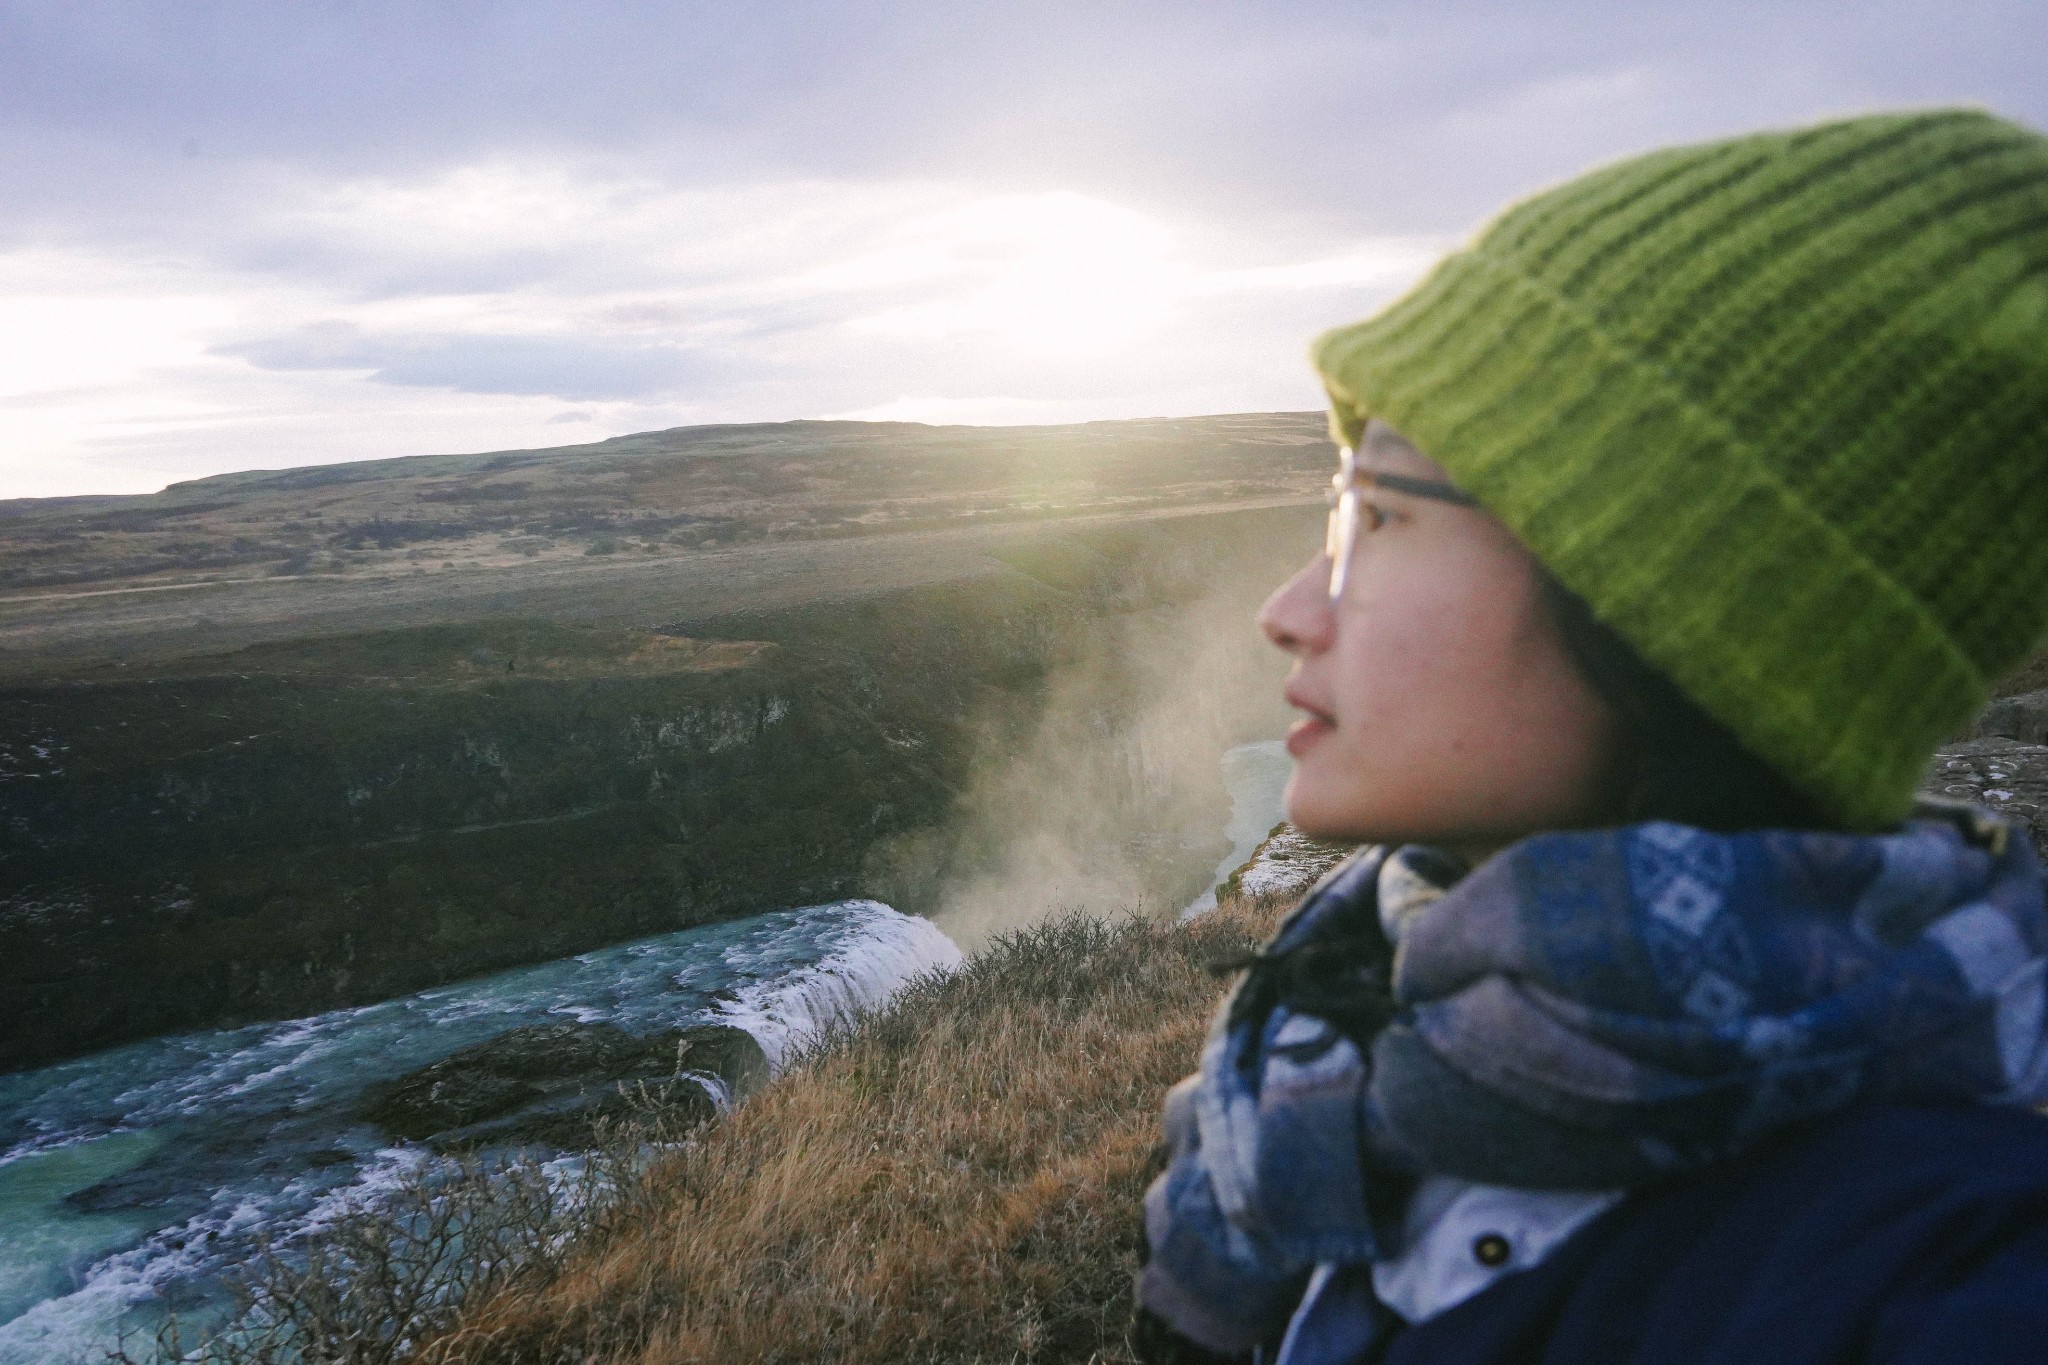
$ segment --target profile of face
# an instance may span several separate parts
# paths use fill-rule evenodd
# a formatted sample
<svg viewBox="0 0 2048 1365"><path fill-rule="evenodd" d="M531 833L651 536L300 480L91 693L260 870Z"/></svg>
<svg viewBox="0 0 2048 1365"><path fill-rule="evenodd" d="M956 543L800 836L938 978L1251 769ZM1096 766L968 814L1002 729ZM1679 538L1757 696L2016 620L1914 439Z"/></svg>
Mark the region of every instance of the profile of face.
<svg viewBox="0 0 2048 1365"><path fill-rule="evenodd" d="M1375 419L1358 447L1361 507L1356 541L1340 598L1330 598L1330 558L1319 555L1271 596L1258 617L1265 635L1295 658L1285 697L1304 714L1286 739L1296 764L1285 795L1288 818L1307 834L1360 841L1434 844L1478 856L1534 832L1598 822L1621 741L1617 718L1574 666L1544 602L1537 563L1502 523L1481 509L1369 485L1365 472L1443 482L1447 474L1391 428Z"/></svg>

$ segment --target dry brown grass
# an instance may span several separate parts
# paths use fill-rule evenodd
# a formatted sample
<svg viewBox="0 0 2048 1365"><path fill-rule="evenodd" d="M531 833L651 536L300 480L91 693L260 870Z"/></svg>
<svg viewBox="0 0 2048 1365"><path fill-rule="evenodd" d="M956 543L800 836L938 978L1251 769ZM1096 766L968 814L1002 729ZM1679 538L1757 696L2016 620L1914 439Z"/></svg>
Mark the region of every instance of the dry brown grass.
<svg viewBox="0 0 2048 1365"><path fill-rule="evenodd" d="M1131 1283L1141 1244L1139 1198L1154 1169L1161 1092L1193 1066L1204 1024L1222 989L1209 966L1265 937L1280 906L1238 902L1188 926L1070 916L998 941L953 976L916 986L888 1010L827 1045L702 1138L656 1165L634 1201L646 1212L591 1239L545 1279L511 1285L469 1305L454 1328L420 1350L437 1365L459 1362L932 1361L1131 1361Z"/></svg>

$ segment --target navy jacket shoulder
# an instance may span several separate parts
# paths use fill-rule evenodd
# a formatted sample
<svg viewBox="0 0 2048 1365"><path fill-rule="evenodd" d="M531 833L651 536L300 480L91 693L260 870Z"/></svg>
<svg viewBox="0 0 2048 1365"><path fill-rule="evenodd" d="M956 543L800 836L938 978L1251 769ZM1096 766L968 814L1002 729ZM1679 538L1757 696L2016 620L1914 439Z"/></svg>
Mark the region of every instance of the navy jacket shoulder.
<svg viewBox="0 0 2048 1365"><path fill-rule="evenodd" d="M2048 1362L2048 1117L2003 1108L1878 1106L1852 1111L1774 1142L1729 1165L1629 1199L1579 1233L1544 1262L1393 1338L1381 1360L1385 1365L1783 1365L1956 1365Z"/></svg>

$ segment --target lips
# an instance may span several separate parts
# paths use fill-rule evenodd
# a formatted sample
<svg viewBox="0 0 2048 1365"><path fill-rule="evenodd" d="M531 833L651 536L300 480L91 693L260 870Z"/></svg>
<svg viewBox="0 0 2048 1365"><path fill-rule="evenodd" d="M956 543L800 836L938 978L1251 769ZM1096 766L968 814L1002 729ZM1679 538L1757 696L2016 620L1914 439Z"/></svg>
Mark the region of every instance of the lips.
<svg viewBox="0 0 2048 1365"><path fill-rule="evenodd" d="M1312 702L1293 687L1289 687L1284 694L1289 704L1297 709L1307 713L1293 724L1286 737L1286 746L1290 754L1299 760L1326 735L1336 728L1335 719L1328 711Z"/></svg>
<svg viewBox="0 0 2048 1365"><path fill-rule="evenodd" d="M1326 735L1334 730L1334 723L1319 715L1312 715L1298 719L1289 729L1285 742L1287 750L1293 757L1300 759Z"/></svg>

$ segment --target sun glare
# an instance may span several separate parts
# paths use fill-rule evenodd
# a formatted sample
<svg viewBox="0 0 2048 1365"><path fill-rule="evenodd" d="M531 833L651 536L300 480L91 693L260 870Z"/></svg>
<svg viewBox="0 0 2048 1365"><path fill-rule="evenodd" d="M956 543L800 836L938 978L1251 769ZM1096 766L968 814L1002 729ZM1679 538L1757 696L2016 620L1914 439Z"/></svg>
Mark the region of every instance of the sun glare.
<svg viewBox="0 0 2048 1365"><path fill-rule="evenodd" d="M815 287L826 289L888 289L905 300L849 319L848 327L857 332L927 341L982 335L1015 350L1054 356L1093 355L1128 345L1163 320L1191 275L1172 232L1138 212L1072 192L989 197L905 221L884 246L806 278Z"/></svg>
<svg viewBox="0 0 2048 1365"><path fill-rule="evenodd" d="M183 295L64 292L33 285L17 292L0 283L0 397L118 384L151 367L189 359L203 348L197 336L226 319L230 311L218 300ZM0 264L0 280L18 276L8 263Z"/></svg>
<svg viewBox="0 0 2048 1365"><path fill-rule="evenodd" d="M278 174L231 246L216 255L35 250L0 255L0 480L15 492L138 489L199 469L561 440L564 416L611 398L602 425L621 432L697 420L750 420L833 411L920 421L1053 422L1258 404L1285 382L1249 378L1247 323L1277 317L1305 336L1333 307L1294 324L1285 294L1394 289L1441 245L1399 238L1354 243L1340 256L1305 251L1281 237L1176 217L1069 190L996 194L942 181L795 180L678 188L618 176L605 166L538 159L497 161L413 178L309 181ZM420 378L419 356L442 357L441 382Z"/></svg>

